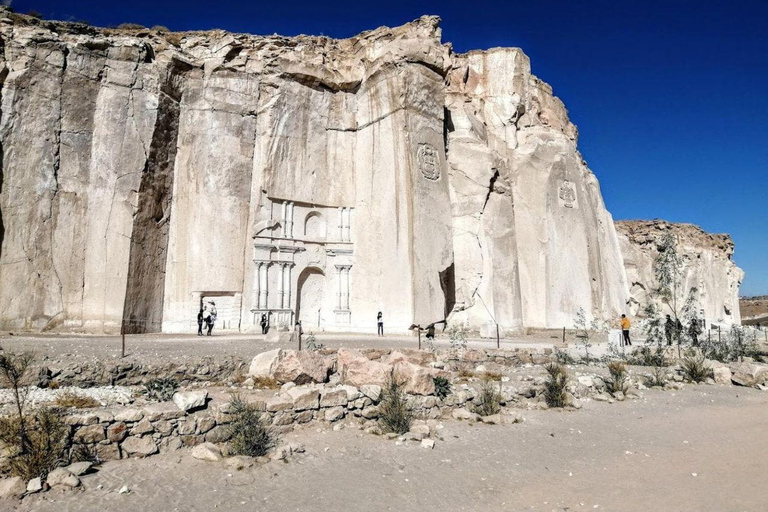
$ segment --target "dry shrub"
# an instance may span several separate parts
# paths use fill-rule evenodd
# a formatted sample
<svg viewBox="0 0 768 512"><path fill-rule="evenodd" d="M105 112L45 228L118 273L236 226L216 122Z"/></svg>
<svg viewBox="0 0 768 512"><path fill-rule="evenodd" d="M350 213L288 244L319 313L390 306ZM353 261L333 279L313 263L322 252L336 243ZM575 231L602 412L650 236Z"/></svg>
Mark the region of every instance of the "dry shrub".
<svg viewBox="0 0 768 512"><path fill-rule="evenodd" d="M493 381L500 382L502 378L502 374L499 372L484 372L483 377L484 380L488 380Z"/></svg>
<svg viewBox="0 0 768 512"><path fill-rule="evenodd" d="M230 409L229 414L233 417L229 427L231 429L230 452L234 455L241 455L257 457L265 455L267 451L276 445L277 437L273 430L266 426L261 418L261 413L254 404L245 403L238 394L232 394L230 402Z"/></svg>
<svg viewBox="0 0 768 512"><path fill-rule="evenodd" d="M682 368L685 378L691 382L699 383L705 381L710 375L710 370L705 363L705 359L703 355L699 354L691 354L684 358L682 364Z"/></svg>
<svg viewBox="0 0 768 512"><path fill-rule="evenodd" d="M462 379L469 379L475 377L475 375L474 371L464 368L463 368L458 371L458 377Z"/></svg>
<svg viewBox="0 0 768 512"><path fill-rule="evenodd" d="M101 404L96 400L91 397L81 395L75 392L67 391L57 396L54 402L54 405L61 408L70 408L81 409L99 407Z"/></svg>
<svg viewBox="0 0 768 512"><path fill-rule="evenodd" d="M176 33L166 33L168 34L164 34L165 40L169 43L174 46L179 47L183 38L182 34Z"/></svg>
<svg viewBox="0 0 768 512"><path fill-rule="evenodd" d="M413 420L413 414L407 405L405 394L403 390L404 384L399 381L392 372L390 375L382 391L382 395L379 407L379 420L384 432L391 432L399 434L403 434L409 431Z"/></svg>
<svg viewBox="0 0 768 512"><path fill-rule="evenodd" d="M497 390L497 386L492 379L485 378L482 382L476 401L474 412L482 416L488 416L498 414L501 408L502 396Z"/></svg>
<svg viewBox="0 0 768 512"><path fill-rule="evenodd" d="M123 24L119 24L117 28L121 30L129 30L133 31L138 30L143 30L147 29L143 25L134 23L121 23Z"/></svg>
<svg viewBox="0 0 768 512"><path fill-rule="evenodd" d="M277 389L281 387L280 383L273 378L269 377L254 377L253 379L255 388L270 389Z"/></svg>
<svg viewBox="0 0 768 512"><path fill-rule="evenodd" d="M0 440L12 449L12 454L9 459L8 467L11 474L27 480L38 477L44 478L55 468L67 463L67 449L69 428L63 421L61 411L54 408L42 407L30 415L25 415L23 423L18 417L0 418Z"/></svg>
<svg viewBox="0 0 768 512"><path fill-rule="evenodd" d="M619 361L614 361L607 365L610 374L610 378L606 379L607 390L611 393L625 392L629 387L627 370L623 362Z"/></svg>
<svg viewBox="0 0 768 512"><path fill-rule="evenodd" d="M654 366L651 374L647 378L646 386L653 387L663 387L667 384L668 380L668 376L666 368L659 366Z"/></svg>
<svg viewBox="0 0 768 512"><path fill-rule="evenodd" d="M567 372L564 366L558 363L553 362L545 366L548 376L545 383L544 392L546 403L551 407L565 407L567 400L566 390L567 384Z"/></svg>

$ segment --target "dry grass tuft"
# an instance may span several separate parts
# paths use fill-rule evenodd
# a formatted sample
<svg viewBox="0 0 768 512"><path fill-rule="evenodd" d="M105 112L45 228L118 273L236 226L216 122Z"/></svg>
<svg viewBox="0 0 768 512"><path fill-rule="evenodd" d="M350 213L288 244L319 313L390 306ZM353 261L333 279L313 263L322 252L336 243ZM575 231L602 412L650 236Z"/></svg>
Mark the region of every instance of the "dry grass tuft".
<svg viewBox="0 0 768 512"><path fill-rule="evenodd" d="M96 400L91 397L81 395L72 391L67 391L57 396L54 402L54 405L61 408L69 408L82 409L99 407L101 404Z"/></svg>

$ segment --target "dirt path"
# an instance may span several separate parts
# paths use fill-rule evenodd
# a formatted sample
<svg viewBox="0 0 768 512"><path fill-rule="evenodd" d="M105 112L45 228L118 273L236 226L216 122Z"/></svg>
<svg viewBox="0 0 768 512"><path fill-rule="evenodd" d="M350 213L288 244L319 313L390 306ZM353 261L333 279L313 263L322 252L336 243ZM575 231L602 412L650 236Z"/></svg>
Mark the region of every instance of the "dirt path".
<svg viewBox="0 0 768 512"><path fill-rule="evenodd" d="M612 404L591 402L575 412L527 411L523 424L492 426L445 421L444 437L431 452L413 443L405 446L349 428L338 432L310 429L288 435L285 441L305 443L306 453L288 463L275 462L241 471L228 470L223 464L197 461L184 452L142 460L107 463L97 474L82 479L86 491L38 495L11 509L22 511L206 511L215 510L272 511L520 511L632 511L761 512L768 509L768 393L739 387L689 386L679 392L645 391L645 399ZM129 495L115 493L124 483L133 490Z"/></svg>

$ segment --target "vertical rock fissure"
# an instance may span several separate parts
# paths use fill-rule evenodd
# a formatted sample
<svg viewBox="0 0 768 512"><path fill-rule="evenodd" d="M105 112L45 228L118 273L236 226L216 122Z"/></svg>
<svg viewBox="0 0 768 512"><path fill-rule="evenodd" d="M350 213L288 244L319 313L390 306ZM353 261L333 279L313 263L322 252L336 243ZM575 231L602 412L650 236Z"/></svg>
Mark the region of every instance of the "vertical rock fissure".
<svg viewBox="0 0 768 512"><path fill-rule="evenodd" d="M165 283L166 259L168 247L175 158L178 143L181 91L177 84L180 71L179 67L173 66L169 69L167 78L159 93L158 107L154 130L138 193L138 206L134 216L123 318L126 333L138 333L157 332L161 331Z"/></svg>

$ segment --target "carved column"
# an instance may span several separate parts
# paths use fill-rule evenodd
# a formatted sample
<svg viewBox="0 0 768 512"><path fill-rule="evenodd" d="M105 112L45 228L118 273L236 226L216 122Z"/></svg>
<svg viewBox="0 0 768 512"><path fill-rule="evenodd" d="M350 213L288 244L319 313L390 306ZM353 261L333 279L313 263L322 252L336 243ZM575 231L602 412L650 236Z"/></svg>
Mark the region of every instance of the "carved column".
<svg viewBox="0 0 768 512"><path fill-rule="evenodd" d="M284 297L284 283L285 263L278 263L279 267L278 288L278 303L280 308L283 309L285 308Z"/></svg>
<svg viewBox="0 0 768 512"><path fill-rule="evenodd" d="M255 269L253 283L254 290L253 291L253 305L252 309L259 309L260 303L260 292L261 272L261 268L263 263L259 262L255 262Z"/></svg>
<svg viewBox="0 0 768 512"><path fill-rule="evenodd" d="M338 286L337 299L337 309L340 310L342 309L343 299L343 267L339 266L336 266L336 273Z"/></svg>
<svg viewBox="0 0 768 512"><path fill-rule="evenodd" d="M351 208L344 208L343 211L343 241L351 241L350 225L351 215Z"/></svg>
<svg viewBox="0 0 768 512"><path fill-rule="evenodd" d="M293 238L293 230L294 204L290 201L287 206L287 212L288 216L287 223L288 238Z"/></svg>
<svg viewBox="0 0 768 512"><path fill-rule="evenodd" d="M281 206L282 207L281 226L282 236L287 239L288 235L287 212L288 202L284 201Z"/></svg>
<svg viewBox="0 0 768 512"><path fill-rule="evenodd" d="M338 239L343 241L344 239L344 208L339 206L338 210L339 214L338 225Z"/></svg>
<svg viewBox="0 0 768 512"><path fill-rule="evenodd" d="M344 298L342 302L344 309L348 310L350 309L349 288L349 284L350 278L349 280L350 271L351 267L348 266L343 269L344 278L344 282L342 290L344 295Z"/></svg>
<svg viewBox="0 0 768 512"><path fill-rule="evenodd" d="M260 267L260 271L259 304L259 309L267 309L268 291L268 263L262 263Z"/></svg>
<svg viewBox="0 0 768 512"><path fill-rule="evenodd" d="M291 272L292 264L288 263L290 264L286 264L284 275L284 283L283 287L284 291L284 309L292 309L291 304Z"/></svg>

